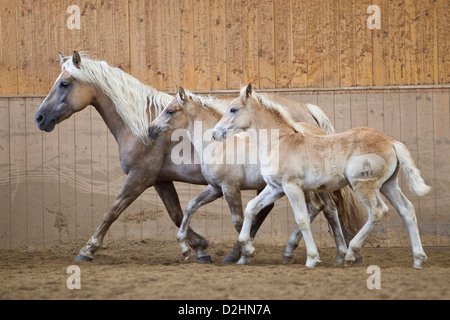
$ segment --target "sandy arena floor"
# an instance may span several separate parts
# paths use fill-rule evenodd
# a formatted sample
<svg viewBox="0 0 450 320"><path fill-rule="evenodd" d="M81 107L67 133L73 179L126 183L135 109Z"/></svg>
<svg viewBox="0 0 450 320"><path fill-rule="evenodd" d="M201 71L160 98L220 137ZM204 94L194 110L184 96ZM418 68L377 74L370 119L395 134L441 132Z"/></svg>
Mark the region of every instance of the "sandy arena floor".
<svg viewBox="0 0 450 320"><path fill-rule="evenodd" d="M450 248L424 248L429 258L421 271L412 268L413 260L410 248L363 248L362 252L364 260L361 264L347 268L332 266L337 255L334 248L320 249L321 262L314 270L304 267L306 256L304 246L298 249L292 263L288 265L280 264L284 248L280 246L259 245L255 243L258 253L256 260L251 265L241 266L221 263L222 259L231 248L231 244L213 244L209 249L213 260L212 264L197 264L193 260L183 261L176 242L146 241L115 241L108 243L106 248L96 253L96 259L92 262L74 262L74 258L84 242L76 241L56 246L50 249L30 251L24 250L0 250L0 299L193 299L197 300L258 299L270 300L305 299L450 299ZM69 265L78 265L81 271L81 290L68 290L66 283L69 276L66 272ZM369 290L366 283L370 276L367 272L368 265L378 265L381 271L381 289Z"/></svg>

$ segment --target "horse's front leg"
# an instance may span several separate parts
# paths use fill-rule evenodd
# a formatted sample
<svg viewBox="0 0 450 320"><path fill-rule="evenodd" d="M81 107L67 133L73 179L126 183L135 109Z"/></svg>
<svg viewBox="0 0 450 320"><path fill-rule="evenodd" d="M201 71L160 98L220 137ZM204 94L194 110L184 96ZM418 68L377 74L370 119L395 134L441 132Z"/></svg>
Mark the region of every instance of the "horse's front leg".
<svg viewBox="0 0 450 320"><path fill-rule="evenodd" d="M117 220L121 213L136 199L147 189L149 183L146 183L140 179L135 178L134 174L129 174L127 177L125 182L115 200L106 212L100 225L96 231L84 247L80 250L78 256L74 259L77 261L92 261L94 258L94 252L101 248L103 240L112 223Z"/></svg>
<svg viewBox="0 0 450 320"><path fill-rule="evenodd" d="M201 193L191 200L189 202L185 211L183 219L181 225L177 234L177 239L179 243L182 253L186 261L190 255L190 251L186 241L187 234L191 218L196 211L201 207L223 196L220 189L215 189L212 185L208 185Z"/></svg>
<svg viewBox="0 0 450 320"><path fill-rule="evenodd" d="M252 223L250 234L250 238L254 239L257 232L265 219L273 208L274 204L273 203L261 209L261 210L255 217ZM238 261L241 256L242 251L241 244L237 241L229 254L224 258L223 262L234 263ZM262 190L258 190L256 195L259 195ZM242 211L242 200L241 202L241 213ZM238 196L241 198L241 195ZM240 194L240 189L239 192Z"/></svg>
<svg viewBox="0 0 450 320"><path fill-rule="evenodd" d="M255 254L255 250L253 246L253 240L251 237L251 228L255 217L261 210L261 209L270 205L283 196L283 192L281 192L267 185L264 190L247 204L245 211L244 221L239 237L239 241L242 247L242 255L237 264L244 264L248 262Z"/></svg>
<svg viewBox="0 0 450 320"><path fill-rule="evenodd" d="M159 196L166 208L168 212L170 217L177 227L180 227L183 219L183 212L180 203L178 195L174 186L173 182L166 182L164 183L158 183L154 186ZM204 263L210 262L211 258L210 254L204 251L208 247L208 243L205 238L199 235L195 232L189 227L187 231L187 236L189 244L194 251L196 258L197 262Z"/></svg>

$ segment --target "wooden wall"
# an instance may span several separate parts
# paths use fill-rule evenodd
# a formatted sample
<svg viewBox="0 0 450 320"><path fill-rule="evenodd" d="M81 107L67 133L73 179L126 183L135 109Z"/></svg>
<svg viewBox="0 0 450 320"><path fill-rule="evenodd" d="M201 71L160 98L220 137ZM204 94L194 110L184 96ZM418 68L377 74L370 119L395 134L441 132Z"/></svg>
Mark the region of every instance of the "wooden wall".
<svg viewBox="0 0 450 320"><path fill-rule="evenodd" d="M60 72L58 51L69 54L74 50L87 50L95 57L119 67L159 90L171 91L180 84L192 90L209 90L234 89L251 82L258 88L326 88L360 86L410 85L425 84L448 84L450 77L449 39L450 21L450 2L445 0L232 0L87 0L0 0L0 17L0 95L46 94ZM373 4L381 8L381 29L367 29L366 21L370 15L366 13L367 7ZM81 29L70 30L66 25L70 15L66 10L71 4L81 7Z"/></svg>
<svg viewBox="0 0 450 320"><path fill-rule="evenodd" d="M38 248L50 245L56 242L77 239L87 241L98 226L107 208L119 191L124 179L119 162L116 142L95 110L90 107L58 125L52 133L44 133L38 130L34 121L34 116L43 98L18 98L0 98L0 249L21 247ZM428 246L439 246L450 245L450 165L448 161L450 153L450 89L423 89L393 90L321 91L293 92L285 95L295 100L319 105L326 112L339 132L360 125L366 125L379 129L393 138L406 143L426 182L433 188L430 194L419 199L411 196L405 187L405 192L415 205L423 243ZM128 208L113 225L107 235L107 239L148 239L175 240L177 230L170 220L155 191L151 188ZM234 241L237 236L233 226L227 205L223 200L219 200L196 212L191 225L212 242ZM257 237L259 243L285 244L294 227L293 213L285 198L279 201ZM377 230L382 246L410 246L406 228L396 212L391 209ZM318 221L313 223L313 231L318 246L334 246L324 219L320 217ZM183 208L204 187L177 183L177 187ZM253 191L244 192L244 205L256 195Z"/></svg>

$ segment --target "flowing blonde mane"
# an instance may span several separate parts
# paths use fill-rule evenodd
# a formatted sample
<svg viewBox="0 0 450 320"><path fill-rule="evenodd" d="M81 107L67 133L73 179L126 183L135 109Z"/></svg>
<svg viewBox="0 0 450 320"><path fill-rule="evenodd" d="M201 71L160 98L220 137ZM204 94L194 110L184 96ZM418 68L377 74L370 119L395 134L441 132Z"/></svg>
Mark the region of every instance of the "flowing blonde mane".
<svg viewBox="0 0 450 320"><path fill-rule="evenodd" d="M79 81L91 84L102 90L112 101L118 113L134 135L138 138L145 144L149 144L148 131L148 127L153 120L149 109L152 105L154 109L154 114L159 115L164 108L173 99L170 95L143 84L139 80L117 68L110 66L106 62L91 59L82 54L82 61L79 68L74 65L71 57L65 57L62 69L70 73L73 77Z"/></svg>
<svg viewBox="0 0 450 320"><path fill-rule="evenodd" d="M190 99L195 103L205 108L211 108L223 115L228 107L228 103L215 97L211 96L205 96L207 97L200 96L191 92L187 90L185 90L186 95Z"/></svg>
<svg viewBox="0 0 450 320"><path fill-rule="evenodd" d="M272 112L275 116L279 115L282 119L283 120L297 132L303 135L305 135L305 133L304 129L301 124L295 122L286 110L286 108L279 104L269 99L262 95L256 94L258 93L253 92L252 95L264 108Z"/></svg>

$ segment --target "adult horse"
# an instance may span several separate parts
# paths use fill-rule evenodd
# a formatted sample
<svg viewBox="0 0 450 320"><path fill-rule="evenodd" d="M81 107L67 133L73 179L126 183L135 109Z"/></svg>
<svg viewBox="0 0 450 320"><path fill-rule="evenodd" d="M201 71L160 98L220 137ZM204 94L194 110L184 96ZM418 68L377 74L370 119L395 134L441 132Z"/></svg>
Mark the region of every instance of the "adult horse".
<svg viewBox="0 0 450 320"><path fill-rule="evenodd" d="M111 67L105 62L82 57L77 51L71 57L61 56L62 72L40 107L35 118L39 129L50 133L56 125L91 104L99 112L110 131L118 143L121 167L127 176L119 194L106 212L99 227L79 253L75 260L93 260L94 252L100 248L105 235L112 224L128 206L148 188L154 186L174 223L179 227L182 221L183 214L173 181L181 181L194 184L206 185L200 166L194 162L175 165L171 159L171 149L177 142L172 141L168 135L161 135L156 141L151 143L148 137L148 127L151 122L172 99L171 95L156 90L143 84L133 77L117 68ZM302 121L321 126L330 132L329 121L323 112L317 107L299 104L285 98L274 96L273 99L284 99L283 104L289 107L289 112L296 121ZM198 262L210 262L210 256L206 251L207 241L189 228L187 237L190 245L193 249ZM268 206L251 228L254 235L272 206ZM240 256L240 246L237 242L227 259L233 261ZM353 202L351 198L349 201L341 201L340 206ZM362 213L359 208L353 207L355 212ZM193 148L191 155L196 154ZM317 204L320 209L323 204ZM357 229L348 231L354 233Z"/></svg>

